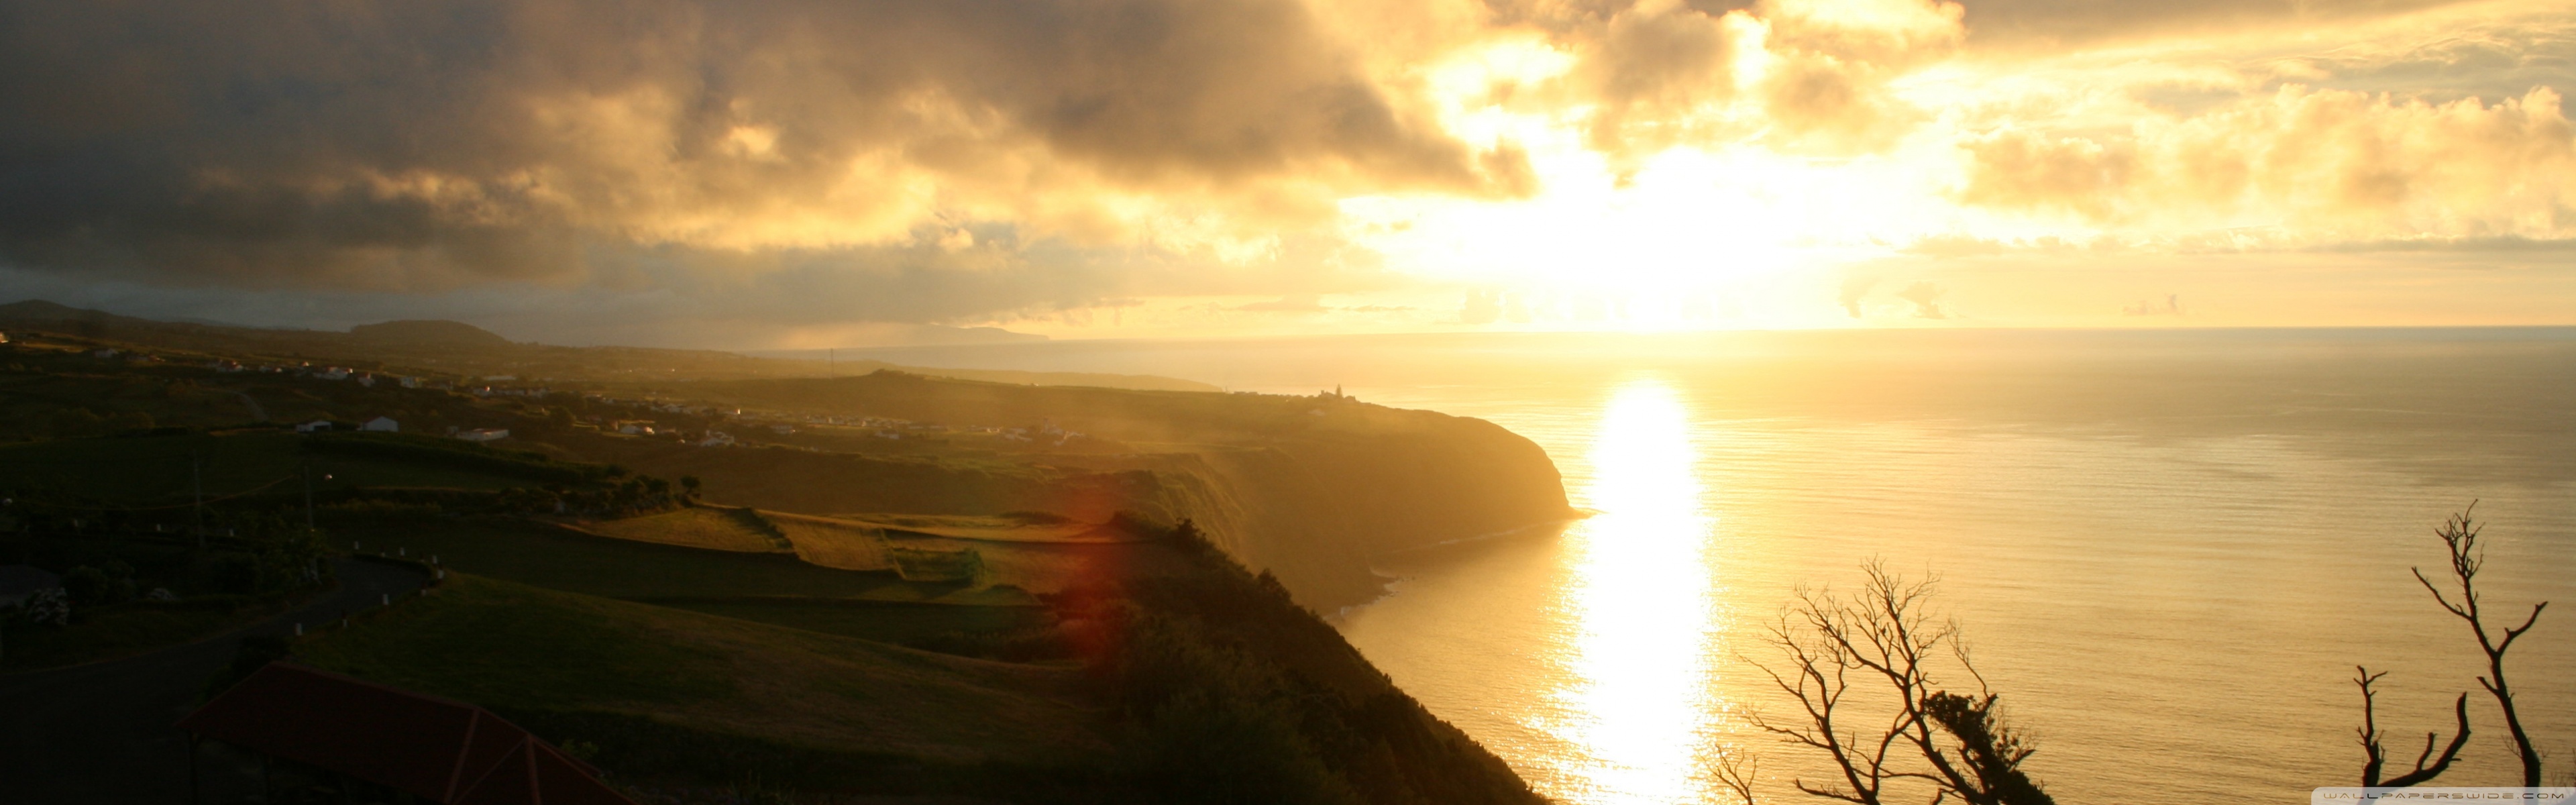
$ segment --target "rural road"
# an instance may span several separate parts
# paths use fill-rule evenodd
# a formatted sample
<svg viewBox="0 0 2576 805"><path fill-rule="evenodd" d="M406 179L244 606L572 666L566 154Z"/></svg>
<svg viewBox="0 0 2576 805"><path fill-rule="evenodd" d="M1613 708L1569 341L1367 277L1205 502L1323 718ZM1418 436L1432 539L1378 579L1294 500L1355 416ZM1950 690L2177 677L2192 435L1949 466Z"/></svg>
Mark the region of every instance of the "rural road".
<svg viewBox="0 0 2576 805"><path fill-rule="evenodd" d="M402 566L342 558L334 561L341 588L304 607L216 638L114 661L0 676L0 803L7 805L53 805L57 803L185 803L189 798L187 741L174 724L196 706L205 682L232 659L241 638L249 635L290 633L297 622L313 626L380 605L382 595L415 592L427 579L421 572ZM205 803L235 802L257 790L257 769L230 754L208 751L199 762Z"/></svg>

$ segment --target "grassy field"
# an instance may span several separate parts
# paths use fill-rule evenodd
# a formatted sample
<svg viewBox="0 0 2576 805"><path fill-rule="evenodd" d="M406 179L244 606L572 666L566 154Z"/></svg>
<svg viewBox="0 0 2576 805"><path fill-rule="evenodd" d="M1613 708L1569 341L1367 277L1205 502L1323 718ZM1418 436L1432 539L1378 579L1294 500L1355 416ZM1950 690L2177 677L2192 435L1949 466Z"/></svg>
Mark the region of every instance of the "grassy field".
<svg viewBox="0 0 2576 805"><path fill-rule="evenodd" d="M709 614L890 643L903 644L951 633L995 633L1051 624L1054 618L1047 610L1037 607L968 606L867 601L821 601L792 598L744 598L667 601L664 605Z"/></svg>
<svg viewBox="0 0 2576 805"><path fill-rule="evenodd" d="M128 500L185 499L191 492L193 459L208 498L255 492L282 494L300 491L303 469L310 466L316 491L361 487L425 487L496 489L528 484L527 480L472 471L373 458L310 452L301 448L304 437L292 433L254 432L228 435L139 436L52 440L0 445L0 489L51 489L104 498Z"/></svg>
<svg viewBox="0 0 2576 805"><path fill-rule="evenodd" d="M1123 531L1086 524L1032 524L1010 517L956 517L917 515L861 515L862 519L811 516L765 511L760 515L789 537L800 560L819 566L856 570L893 570L895 550L947 552L973 549L979 557L983 584L1012 587L1038 594L1054 593L1073 585L1109 578L1173 573L1181 569L1166 556ZM1027 539L985 539L997 532L1015 532ZM1075 538L1049 539L1076 529Z"/></svg>
<svg viewBox="0 0 2576 805"><path fill-rule="evenodd" d="M703 507L694 507L640 517L581 523L581 530L607 537L653 543L744 553L798 553L798 549L757 515L747 510Z"/></svg>
<svg viewBox="0 0 2576 805"><path fill-rule="evenodd" d="M954 763L1027 759L1060 763L1106 752L1097 711L1081 697L1078 670L967 660L811 631L568 593L464 574L451 574L448 582L427 595L366 619L359 628L331 632L296 643L295 656L316 666L511 712L593 712L631 715L690 730L764 738L796 745Z"/></svg>
<svg viewBox="0 0 2576 805"><path fill-rule="evenodd" d="M137 601L92 608L82 614L83 620L67 628L41 627L13 620L0 624L0 671L22 671L115 659L212 637L285 610L290 602L282 600L234 606L208 606L200 604L161 604Z"/></svg>
<svg viewBox="0 0 2576 805"><path fill-rule="evenodd" d="M854 521L774 512L762 512L762 516L774 527L786 535L800 560L820 566L848 570L891 570L893 566L886 552L881 528Z"/></svg>
<svg viewBox="0 0 2576 805"><path fill-rule="evenodd" d="M1012 589L973 589L957 585L905 582L889 571L868 572L840 570L808 564L791 555L730 552L607 538L536 523L504 520L481 521L433 520L402 523L350 523L332 528L335 540L361 540L372 550L381 547L407 549L409 557L434 557L451 569L596 596L645 600L710 599L787 596L835 599L999 605L1033 605L1028 594Z"/></svg>
<svg viewBox="0 0 2576 805"><path fill-rule="evenodd" d="M1031 517L893 514L839 514L829 519L850 525L964 540L1023 543L1103 543L1140 541L1140 537L1112 526L1050 518L1039 520Z"/></svg>

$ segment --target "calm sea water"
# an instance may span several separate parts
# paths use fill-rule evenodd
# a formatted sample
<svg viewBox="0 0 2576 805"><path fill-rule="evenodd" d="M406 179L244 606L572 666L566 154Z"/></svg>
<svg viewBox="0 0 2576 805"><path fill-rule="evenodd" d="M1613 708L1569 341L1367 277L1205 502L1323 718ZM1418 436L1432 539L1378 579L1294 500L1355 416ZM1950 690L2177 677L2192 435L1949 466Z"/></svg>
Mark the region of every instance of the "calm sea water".
<svg viewBox="0 0 2576 805"><path fill-rule="evenodd" d="M2489 609L2519 615L2540 600L2556 601L2508 663L2526 724L2561 772L2576 764L2576 329L2471 330L1947 331L1638 335L1460 335L1181 342L1081 342L892 352L880 357L929 365L1162 373L1258 391L1309 393L1339 385L1362 400L1488 418L1540 442L1561 467L1574 502L1600 513L1568 527L1381 558L1394 592L1338 619L1348 638L1431 709L1475 735L1550 796L1576 803L1726 802L1712 763L1728 753L1754 757L1770 798L1796 802L1792 779L1825 780L1817 757L1756 730L1753 716L1795 714L1758 667L1778 660L1760 637L1799 585L1852 587L1865 560L1940 583L1937 604L1962 627L1980 672L2040 748L2027 765L2060 801L2299 802L2313 786L2354 784L2360 762L2355 664L2383 671L2380 724L2398 736L2450 729L2450 698L2475 687L2482 661L2463 625L2438 609L2408 572L2444 561L2431 529L2474 499L2490 547L2481 585ZM2446 784L2511 784L2519 776L2494 705L2481 693L2470 700L2476 738ZM2401 736L2390 754L2419 749Z"/></svg>

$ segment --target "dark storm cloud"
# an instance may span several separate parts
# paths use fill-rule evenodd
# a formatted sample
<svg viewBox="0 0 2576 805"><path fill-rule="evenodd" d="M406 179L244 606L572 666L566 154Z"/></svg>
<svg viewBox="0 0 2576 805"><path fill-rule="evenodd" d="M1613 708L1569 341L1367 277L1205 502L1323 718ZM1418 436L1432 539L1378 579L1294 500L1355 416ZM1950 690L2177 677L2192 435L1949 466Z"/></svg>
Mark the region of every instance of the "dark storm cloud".
<svg viewBox="0 0 2576 805"><path fill-rule="evenodd" d="M643 249L706 264L827 262L896 284L939 272L897 259L925 222L1000 218L1113 242L1131 235L1095 196L1127 192L1227 204L1239 193L1261 201L1229 208L1240 220L1307 215L1329 203L1271 183L1468 193L1526 191L1518 152L1476 152L1421 121L1361 76L1291 0L1158 0L751 2L442 0L408 3L273 2L217 4L0 2L0 234L0 260L36 270L99 273L165 283L426 290L498 280L584 280Z"/></svg>

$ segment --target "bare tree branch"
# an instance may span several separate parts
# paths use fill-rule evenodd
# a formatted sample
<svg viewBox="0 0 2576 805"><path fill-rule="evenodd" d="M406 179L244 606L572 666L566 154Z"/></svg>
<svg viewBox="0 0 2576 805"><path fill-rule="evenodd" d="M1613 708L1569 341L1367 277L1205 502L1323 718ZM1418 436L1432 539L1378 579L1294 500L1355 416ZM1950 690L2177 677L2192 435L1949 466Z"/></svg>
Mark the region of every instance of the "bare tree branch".
<svg viewBox="0 0 2576 805"><path fill-rule="evenodd" d="M2488 662L2488 673L2477 680L2498 704L2523 765L2523 786L2538 786L2542 778L2541 758L2521 722L2504 670L2504 655L2511 645L2532 627L2549 602L2536 604L2521 626L2504 629L2502 640L2496 640L2484 623L2480 597L2474 579L2483 566L2484 552L2478 541L2482 527L2473 520L2476 501L2448 519L2434 534L2443 541L2457 590L2458 604L2419 569L2413 569L2414 576L2445 610L2466 622Z"/></svg>
<svg viewBox="0 0 2576 805"><path fill-rule="evenodd" d="M1824 752L1844 778L1838 787L1795 778L1791 786L1808 795L1867 805L1887 805L1894 782L1910 792L1919 784L1933 805L1956 799L1971 805L2020 805L2051 802L2017 768L2031 754L2021 737L2004 728L1991 709L1995 700L1971 662L1955 622L1931 615L1936 579L1911 582L1874 560L1865 564L1862 589L1848 594L1802 587L1766 637L1786 665L1757 664L1782 692L1799 701L1807 720L1801 725L1754 719L1758 727L1792 744ZM1958 671L1976 682L1981 699L1942 692L1935 671ZM1866 736L1850 727L1865 717L1879 726Z"/></svg>
<svg viewBox="0 0 2576 805"><path fill-rule="evenodd" d="M1718 756L1714 775L1719 783L1736 796L1742 805L1758 805L1756 794L1756 782L1759 765L1759 757L1729 749Z"/></svg>
<svg viewBox="0 0 2576 805"><path fill-rule="evenodd" d="M2408 787L2428 782L2447 770L2465 746L2470 734L2466 705L2467 693L2462 693L2456 701L2457 731L2437 761L2428 766L2439 733L2427 732L2425 747L2409 773L2390 779L2381 779L2385 758L2381 735L2375 723L2375 692L2372 686L2387 673L2371 674L2365 667L2357 666L2355 681L2364 698L2364 725L2356 731L2367 756L2361 780L2363 787Z"/></svg>

